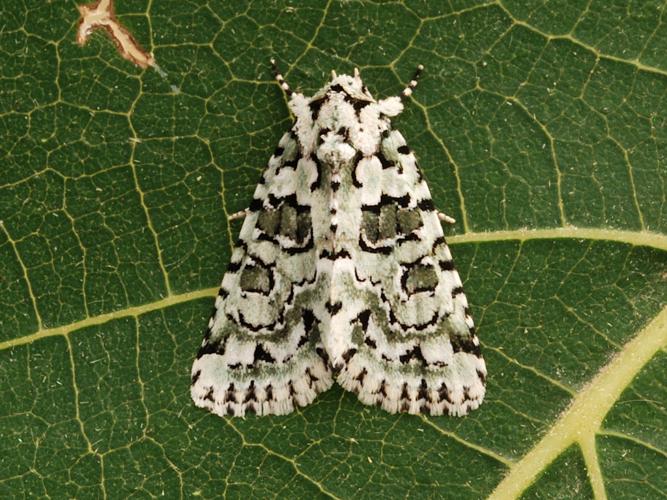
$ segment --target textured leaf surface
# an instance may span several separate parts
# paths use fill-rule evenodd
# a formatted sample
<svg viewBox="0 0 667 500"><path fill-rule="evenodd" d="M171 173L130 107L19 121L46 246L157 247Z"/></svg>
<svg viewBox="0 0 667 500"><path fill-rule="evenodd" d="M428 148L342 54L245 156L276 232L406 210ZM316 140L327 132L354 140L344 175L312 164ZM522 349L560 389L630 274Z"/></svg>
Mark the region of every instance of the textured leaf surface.
<svg viewBox="0 0 667 500"><path fill-rule="evenodd" d="M118 18L155 57L166 76L124 61L106 35L97 32L83 49L74 43L78 12L74 2L2 1L0 44L0 336L0 496L97 497L227 495L231 497L403 497L650 498L667 493L666 375L667 307L667 28L663 2L551 1L453 2L197 2L117 0ZM189 397L189 370L238 227L226 216L247 206L263 165L290 120L284 98L266 66L271 55L279 58L291 83L309 93L322 86L332 68L344 73L358 66L371 91L382 96L398 93L419 61L428 66L422 83L397 124L420 158L437 206L457 219L449 238L477 322L489 371L487 402L466 419L391 416L334 387L304 410L283 418L221 419L195 408Z"/></svg>

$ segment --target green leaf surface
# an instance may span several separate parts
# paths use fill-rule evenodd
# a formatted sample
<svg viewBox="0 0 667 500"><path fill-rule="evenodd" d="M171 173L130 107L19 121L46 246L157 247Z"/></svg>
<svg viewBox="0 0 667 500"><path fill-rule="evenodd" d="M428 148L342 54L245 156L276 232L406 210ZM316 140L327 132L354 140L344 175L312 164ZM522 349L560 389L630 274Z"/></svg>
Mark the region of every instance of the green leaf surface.
<svg viewBox="0 0 667 500"><path fill-rule="evenodd" d="M652 498L667 495L667 359L667 31L665 2L533 0L488 2L407 0L403 2L333 1L200 2L116 0L118 19L155 58L161 70L139 68L123 58L105 33L98 30L83 48L76 44L77 3L6 0L0 6L0 375L0 497L166 497L299 498L424 498ZM395 122L419 157L437 206L457 220L448 237L472 307L489 369L487 400L466 418L396 416L363 405L336 386L311 405L285 417L222 419L194 407L189 398L189 371L239 224L226 218L247 206L263 166L290 120L285 99L267 67L270 56L278 58L290 83L308 94L322 86L332 68L341 73L358 67L374 96L397 95L419 62L428 68L405 112Z"/></svg>

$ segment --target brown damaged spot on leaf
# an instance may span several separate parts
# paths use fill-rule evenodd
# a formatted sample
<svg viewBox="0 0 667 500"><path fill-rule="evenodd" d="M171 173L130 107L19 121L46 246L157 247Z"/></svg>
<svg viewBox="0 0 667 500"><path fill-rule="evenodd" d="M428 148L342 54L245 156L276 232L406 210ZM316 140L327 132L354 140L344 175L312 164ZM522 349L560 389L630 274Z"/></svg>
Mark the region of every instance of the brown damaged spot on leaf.
<svg viewBox="0 0 667 500"><path fill-rule="evenodd" d="M131 34L116 18L114 12L113 0L101 0L90 4L77 6L81 16L77 33L77 43L82 46L87 42L88 38L93 31L99 28L105 29L112 39L121 55L126 59L143 68L150 66L156 67L156 63L153 55L144 51Z"/></svg>

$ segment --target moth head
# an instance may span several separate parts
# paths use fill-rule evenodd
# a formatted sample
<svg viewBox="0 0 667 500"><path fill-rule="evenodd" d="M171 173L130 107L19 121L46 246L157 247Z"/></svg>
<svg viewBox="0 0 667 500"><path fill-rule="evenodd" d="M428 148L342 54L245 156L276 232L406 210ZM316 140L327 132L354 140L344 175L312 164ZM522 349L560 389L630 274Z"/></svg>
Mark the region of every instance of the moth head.
<svg viewBox="0 0 667 500"><path fill-rule="evenodd" d="M356 67L353 76L347 75L337 75L335 71L332 71L331 80L328 85L323 88L310 99L314 101L322 99L328 95L337 94L342 94L349 99L367 102L375 102L375 100L367 89L360 76L359 71Z"/></svg>

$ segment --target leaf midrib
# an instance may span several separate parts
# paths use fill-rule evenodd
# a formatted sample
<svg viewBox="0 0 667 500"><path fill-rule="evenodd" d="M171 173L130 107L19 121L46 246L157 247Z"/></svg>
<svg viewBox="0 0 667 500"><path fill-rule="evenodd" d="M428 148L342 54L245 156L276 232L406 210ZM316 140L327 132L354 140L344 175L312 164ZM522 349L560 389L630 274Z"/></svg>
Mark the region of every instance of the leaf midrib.
<svg viewBox="0 0 667 500"><path fill-rule="evenodd" d="M569 446L575 443L580 445L595 498L600 499L606 498L604 481L599 464L595 444L595 436L601 429L602 421L613 405L645 364L661 349L667 345L667 306L640 332L622 348L608 364L604 366L591 382L578 393L567 410L562 414L542 439L518 462L514 465L492 494L489 499L498 500L517 498L533 481L537 475Z"/></svg>

